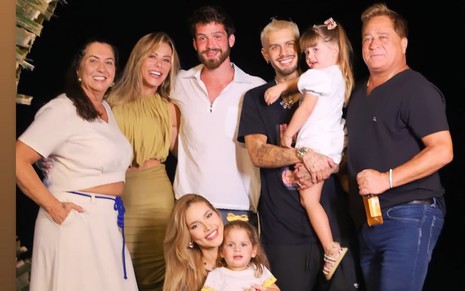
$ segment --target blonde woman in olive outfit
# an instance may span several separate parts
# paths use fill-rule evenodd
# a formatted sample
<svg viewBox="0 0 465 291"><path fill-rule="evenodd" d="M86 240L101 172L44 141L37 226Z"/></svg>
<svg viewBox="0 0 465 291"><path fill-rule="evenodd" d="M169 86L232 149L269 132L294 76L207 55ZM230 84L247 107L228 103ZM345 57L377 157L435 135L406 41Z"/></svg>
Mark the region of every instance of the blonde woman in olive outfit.
<svg viewBox="0 0 465 291"><path fill-rule="evenodd" d="M172 40L166 33L151 33L144 36L137 42L130 55L120 82L116 85L108 99L120 128L131 144L134 157L126 175L126 183L123 198L126 208L125 226L126 240L133 262L138 284L139 290L162 290L165 271L163 248L163 242L167 224L174 202L174 196L172 186L166 171L164 163L170 151L174 151L177 136L179 115L177 107L170 102L170 93L173 86L175 77L179 69L179 58Z"/></svg>

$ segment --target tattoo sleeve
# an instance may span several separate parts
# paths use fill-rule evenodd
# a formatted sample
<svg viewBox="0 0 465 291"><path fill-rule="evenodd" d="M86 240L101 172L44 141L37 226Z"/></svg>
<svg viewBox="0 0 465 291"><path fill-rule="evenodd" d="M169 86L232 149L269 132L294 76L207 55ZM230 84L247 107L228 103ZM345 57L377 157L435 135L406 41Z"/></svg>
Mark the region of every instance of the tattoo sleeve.
<svg viewBox="0 0 465 291"><path fill-rule="evenodd" d="M295 149L291 148L285 148L274 145L268 144L263 144L257 148L255 154L257 158L259 165L257 166L264 168L274 168L297 164L299 161L295 153Z"/></svg>

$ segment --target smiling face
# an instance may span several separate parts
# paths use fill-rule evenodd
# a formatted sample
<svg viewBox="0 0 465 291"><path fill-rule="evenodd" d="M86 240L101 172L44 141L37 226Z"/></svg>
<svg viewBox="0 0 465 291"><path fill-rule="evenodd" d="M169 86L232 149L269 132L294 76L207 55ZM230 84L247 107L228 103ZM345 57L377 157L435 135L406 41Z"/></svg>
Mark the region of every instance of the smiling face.
<svg viewBox="0 0 465 291"><path fill-rule="evenodd" d="M223 232L224 226L221 218L215 210L210 208L205 202L195 202L188 207L185 214L186 224L189 230L190 235L193 242L198 245L200 249L216 248L220 246L223 240Z"/></svg>
<svg viewBox="0 0 465 291"><path fill-rule="evenodd" d="M266 61L271 63L271 66L275 69L277 78L285 77L289 76L294 77L298 75L298 49L294 34L290 29L280 29L282 30L273 31L268 34L267 42L264 48L262 48L262 54Z"/></svg>
<svg viewBox="0 0 465 291"><path fill-rule="evenodd" d="M406 37L400 37L394 29L392 20L386 16L374 16L366 24L362 33L362 53L363 59L371 73L376 72L383 72L396 71L398 68L406 65L406 59L405 55L408 41Z"/></svg>
<svg viewBox="0 0 465 291"><path fill-rule="evenodd" d="M247 268L252 258L256 256L257 252L257 246L253 244L246 230L242 228L232 227L234 228L228 228L227 232L225 233L224 242L220 249L220 253L221 257L225 260L227 264L227 268L233 270L242 270Z"/></svg>
<svg viewBox="0 0 465 291"><path fill-rule="evenodd" d="M207 24L197 24L195 37L193 41L194 48L196 49L198 56L200 62L210 69L218 68L230 55L231 47L234 45L235 39L234 35L228 35L223 24L222 24L212 22Z"/></svg>
<svg viewBox="0 0 465 291"><path fill-rule="evenodd" d="M337 64L337 60L339 51L336 43L328 42L324 42L323 38L318 38L318 39L315 45L307 48L304 50L305 58L307 64L310 68L314 69L318 69L325 68Z"/></svg>
<svg viewBox="0 0 465 291"><path fill-rule="evenodd" d="M82 57L81 62L77 71L77 75L80 79L81 86L88 96L91 96L101 100L108 89L114 81L116 69L114 52L111 46L107 44L96 42L89 44L85 50L84 56Z"/></svg>
<svg viewBox="0 0 465 291"><path fill-rule="evenodd" d="M163 83L168 76L171 69L172 63L173 51L171 47L166 43L161 43L157 48L153 48L144 59L141 66L141 71L143 83L143 95L152 95L156 92L158 87Z"/></svg>

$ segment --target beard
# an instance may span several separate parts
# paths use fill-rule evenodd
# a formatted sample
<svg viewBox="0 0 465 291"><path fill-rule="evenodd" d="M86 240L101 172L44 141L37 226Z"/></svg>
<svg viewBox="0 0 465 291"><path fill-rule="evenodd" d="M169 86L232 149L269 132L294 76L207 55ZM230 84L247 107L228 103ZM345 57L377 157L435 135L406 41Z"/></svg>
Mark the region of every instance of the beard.
<svg viewBox="0 0 465 291"><path fill-rule="evenodd" d="M201 52L198 52L198 58L201 63L206 67L209 69L215 69L219 67L230 55L231 48L228 46L226 50L227 51L224 51L220 49L215 49L205 50ZM205 58L203 54L208 52L211 51L216 51L220 53L218 57L214 59L209 59Z"/></svg>
<svg viewBox="0 0 465 291"><path fill-rule="evenodd" d="M298 65L296 62L296 64L290 67L281 68L274 64L272 64L272 66L275 70L277 74L277 75L286 76L293 74L298 70Z"/></svg>

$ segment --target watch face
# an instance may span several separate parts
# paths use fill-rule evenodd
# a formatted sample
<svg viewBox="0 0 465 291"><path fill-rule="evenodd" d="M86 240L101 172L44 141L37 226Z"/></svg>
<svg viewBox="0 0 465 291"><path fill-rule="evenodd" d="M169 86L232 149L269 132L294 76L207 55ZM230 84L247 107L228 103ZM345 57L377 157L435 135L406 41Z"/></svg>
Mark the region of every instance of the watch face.
<svg viewBox="0 0 465 291"><path fill-rule="evenodd" d="M302 148L298 148L297 152L297 156L300 158L304 158L303 157L308 150L308 148L304 147L300 147Z"/></svg>

